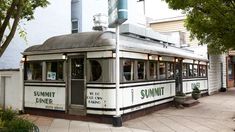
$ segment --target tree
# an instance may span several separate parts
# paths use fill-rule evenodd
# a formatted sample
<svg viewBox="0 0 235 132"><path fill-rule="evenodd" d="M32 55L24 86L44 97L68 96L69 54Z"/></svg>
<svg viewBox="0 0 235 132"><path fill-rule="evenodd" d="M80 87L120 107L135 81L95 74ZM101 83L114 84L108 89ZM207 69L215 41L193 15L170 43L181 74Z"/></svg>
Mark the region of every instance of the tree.
<svg viewBox="0 0 235 132"><path fill-rule="evenodd" d="M164 0L168 3L169 7L175 10L183 10L183 13L185 13L187 17L185 21L185 25L187 29L191 32L191 38L197 38L201 44L208 44L208 48L210 53L222 53L227 51L231 49L235 49L235 0Z"/></svg>
<svg viewBox="0 0 235 132"><path fill-rule="evenodd" d="M36 8L41 7L45 7L50 3L46 0L0 0L0 57L1 57L5 50L7 48L15 34L18 25L20 20L26 20L28 21L34 18L33 15Z"/></svg>

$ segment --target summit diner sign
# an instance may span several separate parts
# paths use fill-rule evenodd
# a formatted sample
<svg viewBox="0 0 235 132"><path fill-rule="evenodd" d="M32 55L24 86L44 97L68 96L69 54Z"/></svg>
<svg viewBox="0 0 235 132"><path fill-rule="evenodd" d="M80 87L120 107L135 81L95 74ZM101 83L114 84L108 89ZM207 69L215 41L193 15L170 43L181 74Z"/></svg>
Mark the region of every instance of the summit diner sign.
<svg viewBox="0 0 235 132"><path fill-rule="evenodd" d="M61 87L49 87L31 86L25 86L25 107L37 108L46 109L59 110L64 111L65 109L65 88Z"/></svg>

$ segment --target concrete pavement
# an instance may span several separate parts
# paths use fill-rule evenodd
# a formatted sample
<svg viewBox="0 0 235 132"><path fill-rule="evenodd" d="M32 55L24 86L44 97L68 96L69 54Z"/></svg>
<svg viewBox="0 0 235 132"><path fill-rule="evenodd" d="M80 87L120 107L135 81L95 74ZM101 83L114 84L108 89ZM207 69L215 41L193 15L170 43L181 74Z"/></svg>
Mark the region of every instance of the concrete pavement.
<svg viewBox="0 0 235 132"><path fill-rule="evenodd" d="M109 124L102 124L90 122L79 121L59 119L55 119L46 117L34 116L26 116L26 118L30 120L36 124L40 128L40 132L102 132L147 132L151 131L158 132L233 132L235 128L235 121L233 121L233 117L235 117L235 87L226 92L217 94L210 96L204 97L199 99L200 104L189 108L181 109L176 109L175 107L171 107L163 110L157 111L151 114L122 123L124 127L116 128Z"/></svg>

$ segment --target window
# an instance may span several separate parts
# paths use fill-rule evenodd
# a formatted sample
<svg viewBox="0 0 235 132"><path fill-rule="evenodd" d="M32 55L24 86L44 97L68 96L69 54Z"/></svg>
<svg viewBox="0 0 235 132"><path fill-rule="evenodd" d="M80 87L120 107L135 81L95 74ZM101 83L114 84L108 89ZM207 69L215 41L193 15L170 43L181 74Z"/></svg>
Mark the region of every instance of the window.
<svg viewBox="0 0 235 132"><path fill-rule="evenodd" d="M79 20L76 19L72 20L72 33L78 33L78 21Z"/></svg>
<svg viewBox="0 0 235 132"><path fill-rule="evenodd" d="M155 62L151 61L149 63L149 78L152 79L156 79L157 77L157 66Z"/></svg>
<svg viewBox="0 0 235 132"><path fill-rule="evenodd" d="M137 79L145 79L146 78L145 69L145 62L143 61L138 61L137 64L137 73L138 71Z"/></svg>
<svg viewBox="0 0 235 132"><path fill-rule="evenodd" d="M63 80L63 63L62 61L59 61L55 62L46 62L46 80Z"/></svg>
<svg viewBox="0 0 235 132"><path fill-rule="evenodd" d="M28 62L30 63L26 63L26 73L25 80L42 80L42 62Z"/></svg>
<svg viewBox="0 0 235 132"><path fill-rule="evenodd" d="M206 65L200 65L199 68L199 76L202 77L206 77L207 76L206 73L207 73L206 68L207 70Z"/></svg>
<svg viewBox="0 0 235 132"><path fill-rule="evenodd" d="M188 64L189 66L189 77L193 77L193 65L192 64Z"/></svg>
<svg viewBox="0 0 235 132"><path fill-rule="evenodd" d="M102 72L102 68L100 63L96 60L90 60L91 72L90 81L95 81L99 80L100 76L101 78Z"/></svg>
<svg viewBox="0 0 235 132"><path fill-rule="evenodd" d="M167 64L167 79L173 79L174 77L174 64L169 62Z"/></svg>
<svg viewBox="0 0 235 132"><path fill-rule="evenodd" d="M71 58L71 78L74 79L84 79L84 59L82 58Z"/></svg>
<svg viewBox="0 0 235 132"><path fill-rule="evenodd" d="M182 69L182 77L185 78L187 77L187 64L183 64Z"/></svg>
<svg viewBox="0 0 235 132"><path fill-rule="evenodd" d="M165 79L166 79L166 66L165 62L160 62L159 65L159 78L160 80Z"/></svg>
<svg viewBox="0 0 235 132"><path fill-rule="evenodd" d="M193 76L196 77L198 76L198 66L199 65L195 64L193 66Z"/></svg>
<svg viewBox="0 0 235 132"><path fill-rule="evenodd" d="M124 60L123 63L123 75L124 81L129 81L134 80L134 61L132 60Z"/></svg>

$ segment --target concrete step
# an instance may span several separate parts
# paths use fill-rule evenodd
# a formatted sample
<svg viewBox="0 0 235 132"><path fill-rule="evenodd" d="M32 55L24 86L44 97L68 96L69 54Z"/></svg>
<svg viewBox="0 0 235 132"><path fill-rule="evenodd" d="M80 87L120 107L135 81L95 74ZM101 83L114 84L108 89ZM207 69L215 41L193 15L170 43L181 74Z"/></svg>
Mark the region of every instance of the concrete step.
<svg viewBox="0 0 235 132"><path fill-rule="evenodd" d="M200 103L198 100L191 99L186 101L185 101L183 105L185 107L191 107Z"/></svg>

